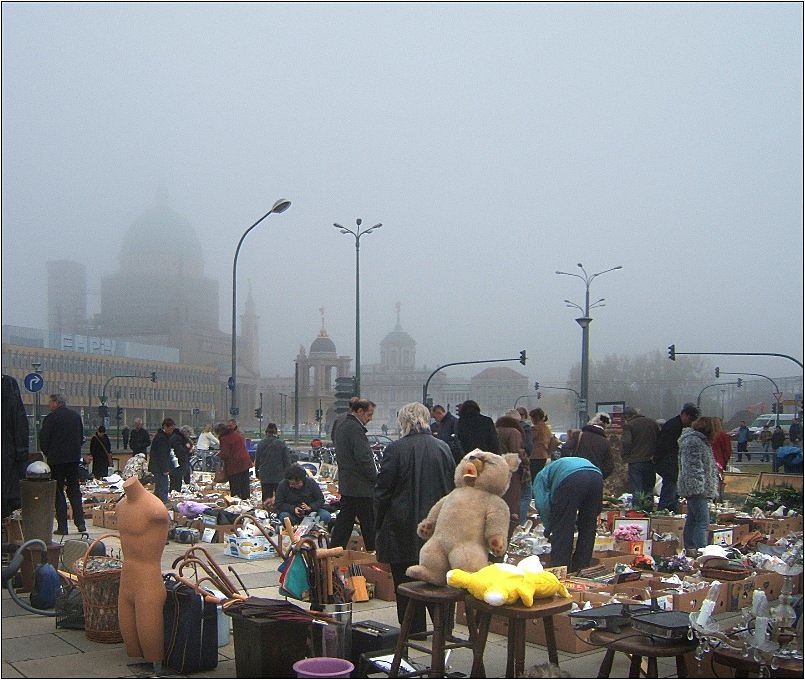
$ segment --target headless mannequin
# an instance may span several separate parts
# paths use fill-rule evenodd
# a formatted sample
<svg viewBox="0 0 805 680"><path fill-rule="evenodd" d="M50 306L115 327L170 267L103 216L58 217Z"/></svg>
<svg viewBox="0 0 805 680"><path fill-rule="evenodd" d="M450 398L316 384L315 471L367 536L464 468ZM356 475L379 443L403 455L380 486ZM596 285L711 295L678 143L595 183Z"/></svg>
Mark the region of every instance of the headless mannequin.
<svg viewBox="0 0 805 680"><path fill-rule="evenodd" d="M116 506L123 559L118 605L119 623L127 655L131 657L141 657L154 664L154 670L159 674L164 656L164 634L163 611L166 594L161 569L161 560L169 525L167 509L161 500L146 490L137 477L131 477L122 484L126 496Z"/></svg>

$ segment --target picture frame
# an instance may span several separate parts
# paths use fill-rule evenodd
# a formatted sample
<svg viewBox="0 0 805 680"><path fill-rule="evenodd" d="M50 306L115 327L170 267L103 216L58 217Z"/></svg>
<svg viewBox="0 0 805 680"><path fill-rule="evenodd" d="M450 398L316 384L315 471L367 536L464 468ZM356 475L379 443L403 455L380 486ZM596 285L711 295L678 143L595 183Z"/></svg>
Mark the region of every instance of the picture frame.
<svg viewBox="0 0 805 680"><path fill-rule="evenodd" d="M639 540L645 541L649 539L650 518L615 518L612 527L613 537L619 528L635 525L640 528Z"/></svg>

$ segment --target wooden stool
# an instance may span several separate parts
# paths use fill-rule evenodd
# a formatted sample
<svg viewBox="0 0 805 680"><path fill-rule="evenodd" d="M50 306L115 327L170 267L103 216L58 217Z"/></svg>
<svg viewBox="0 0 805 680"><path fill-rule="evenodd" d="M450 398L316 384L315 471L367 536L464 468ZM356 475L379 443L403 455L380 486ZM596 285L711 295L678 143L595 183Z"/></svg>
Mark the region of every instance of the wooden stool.
<svg viewBox="0 0 805 680"><path fill-rule="evenodd" d="M619 651L628 655L632 659L628 678L640 678L642 660L645 656L648 660L646 678L658 678L657 659L674 656L676 660L677 678L687 678L687 667L684 655L697 647L697 640L665 640L635 633L631 626L627 626L619 634L601 630L593 630L589 637L590 644L608 647L605 656L599 669L598 678L609 678L615 653Z"/></svg>
<svg viewBox="0 0 805 680"><path fill-rule="evenodd" d="M545 632L549 661L558 666L558 659L553 624L553 615L570 610L573 602L569 599L559 598L535 599L531 608L521 604L494 606L468 595L465 599L468 626L477 643L473 651L473 664L470 677L486 677L483 658L492 616L499 616L508 619L507 664L505 678L517 678L523 674L525 653L525 633L526 621L538 618L542 619Z"/></svg>
<svg viewBox="0 0 805 680"><path fill-rule="evenodd" d="M470 640L460 640L451 636L451 642L446 641L444 628L449 606L464 599L466 591L446 586L436 586L420 581L413 581L398 585L397 594L409 598L389 674L390 678L397 678L404 648L408 647L423 652L431 652L431 663L428 669L414 673L406 673L403 677L413 677L426 674L432 677L441 678L445 677L445 650L467 647L474 650L474 632L470 628ZM418 601L429 606L434 630L422 632L411 633L410 630ZM431 647L409 641L409 635L425 638L432 635Z"/></svg>

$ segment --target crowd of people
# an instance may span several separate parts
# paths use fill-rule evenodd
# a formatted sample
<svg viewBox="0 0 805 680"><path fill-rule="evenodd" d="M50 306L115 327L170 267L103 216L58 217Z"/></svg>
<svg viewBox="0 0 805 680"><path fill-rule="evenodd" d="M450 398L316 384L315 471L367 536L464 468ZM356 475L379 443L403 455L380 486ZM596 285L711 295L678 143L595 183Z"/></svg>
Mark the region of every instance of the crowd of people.
<svg viewBox="0 0 805 680"><path fill-rule="evenodd" d="M439 404L429 409L418 401L405 405L397 414L401 437L387 446L378 467L367 433L376 404L366 398L352 398L348 412L337 417L332 426L340 496L334 521L317 482L292 457L275 424L269 423L252 459L236 420L205 427L195 443L190 428L179 428L171 418L165 418L152 438L138 418L126 436L136 471L126 474L153 475L154 495L164 502L190 478L190 457L196 446L204 455L217 448L223 477L228 481L232 497L250 498L250 471L253 466L261 487L262 503L295 525L312 513L331 529L331 546L347 547L357 521L367 551L376 551L378 560L390 564L395 586L408 581L406 569L417 562L423 542L415 530L434 504L453 489L455 467L465 454L477 449L497 454L517 453L520 460L504 496L511 516L509 535L528 519L532 499L551 545L550 564L575 571L590 566L604 485L615 466L607 430L613 423L608 413L595 413L581 429L570 431L564 444L554 436L543 409L513 409L493 422L472 399L460 404L457 418ZM679 413L660 424L631 407L625 408L620 457L627 467L628 487L633 497L653 497L658 475L661 480L658 508L676 513L681 496L687 500L687 516L683 535L684 549L691 551L707 545L708 503L721 495L722 476L732 456L732 443L719 418L702 415L695 404L685 403ZM84 438L80 414L67 408L62 395L49 395L49 414L43 421L39 440L57 486L56 503L57 534L67 534L67 501L71 504L76 530L85 531L78 472ZM90 440L89 459L96 479L108 475L112 446L102 425ZM785 443L785 432L765 428L758 436L765 461ZM737 436L737 458L749 454L743 420ZM796 418L788 431L792 445L802 445L802 426ZM415 625L424 629L424 609L418 613ZM400 621L407 602L397 599Z"/></svg>

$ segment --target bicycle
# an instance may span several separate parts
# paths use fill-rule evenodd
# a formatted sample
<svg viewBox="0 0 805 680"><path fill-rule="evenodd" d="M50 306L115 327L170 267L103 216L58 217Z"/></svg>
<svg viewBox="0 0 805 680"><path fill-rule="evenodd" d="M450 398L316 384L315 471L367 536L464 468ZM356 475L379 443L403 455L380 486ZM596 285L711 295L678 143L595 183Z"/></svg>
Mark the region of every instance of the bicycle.
<svg viewBox="0 0 805 680"><path fill-rule="evenodd" d="M215 472L218 468L220 460L217 450L197 450L190 458L189 462L192 471L201 472Z"/></svg>

